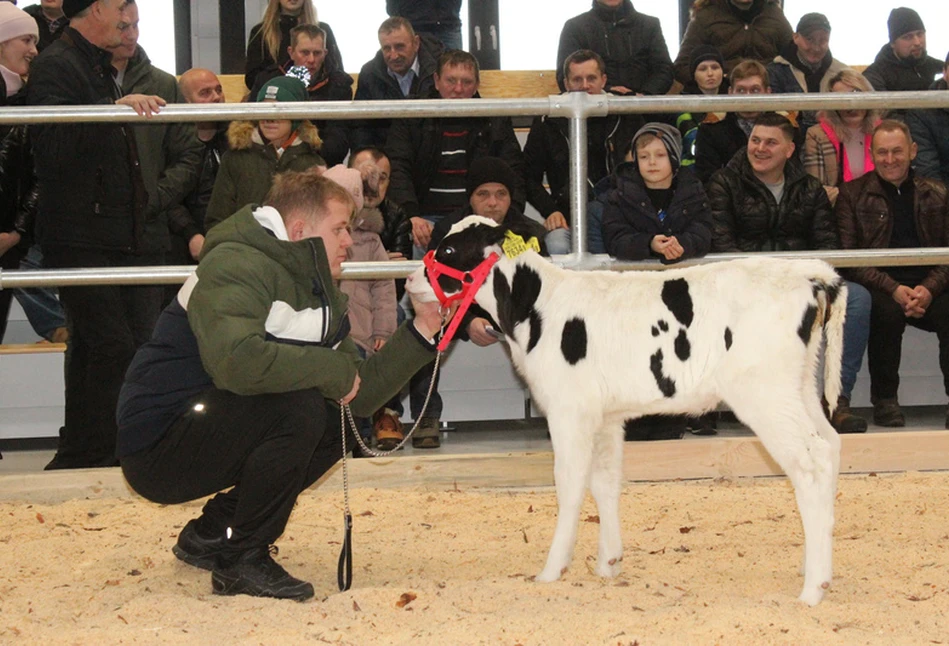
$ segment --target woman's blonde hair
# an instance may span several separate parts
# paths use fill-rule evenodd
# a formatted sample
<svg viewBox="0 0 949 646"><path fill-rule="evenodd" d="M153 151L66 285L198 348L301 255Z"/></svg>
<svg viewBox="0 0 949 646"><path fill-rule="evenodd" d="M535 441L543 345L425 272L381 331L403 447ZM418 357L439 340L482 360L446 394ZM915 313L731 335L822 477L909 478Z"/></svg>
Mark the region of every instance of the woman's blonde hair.
<svg viewBox="0 0 949 646"><path fill-rule="evenodd" d="M280 26L280 17L281 11L280 0L270 0L262 20L261 29L261 44L262 52L265 56L269 54L270 58L276 62L280 61L281 54L280 49L282 37ZM299 17L298 24L311 24L319 26L316 9L311 0L305 0Z"/></svg>
<svg viewBox="0 0 949 646"><path fill-rule="evenodd" d="M839 72L830 79L827 86L828 90L832 89L836 84L840 83L849 88L853 92L874 92L873 88L867 79L860 72L847 68ZM820 110L817 115L819 119L828 122L833 128L838 137L842 137L845 126L837 110ZM861 125L861 131L866 134L870 134L880 119L881 113L877 110L867 110Z"/></svg>

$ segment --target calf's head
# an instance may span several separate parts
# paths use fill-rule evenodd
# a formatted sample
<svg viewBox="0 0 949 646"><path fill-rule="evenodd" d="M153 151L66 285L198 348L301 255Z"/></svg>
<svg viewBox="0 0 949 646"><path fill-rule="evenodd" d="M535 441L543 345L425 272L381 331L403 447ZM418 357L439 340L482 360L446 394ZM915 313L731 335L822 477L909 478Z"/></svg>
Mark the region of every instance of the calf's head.
<svg viewBox="0 0 949 646"><path fill-rule="evenodd" d="M502 254L500 247L509 229L485 217L473 215L465 218L453 226L435 250L433 256L437 263L461 272L470 272L480 265L492 252ZM419 300L424 302L437 301L438 299L429 281L430 277L427 268L423 266L407 278L406 289ZM441 273L436 279L445 296L449 297L461 291L463 286L461 280Z"/></svg>

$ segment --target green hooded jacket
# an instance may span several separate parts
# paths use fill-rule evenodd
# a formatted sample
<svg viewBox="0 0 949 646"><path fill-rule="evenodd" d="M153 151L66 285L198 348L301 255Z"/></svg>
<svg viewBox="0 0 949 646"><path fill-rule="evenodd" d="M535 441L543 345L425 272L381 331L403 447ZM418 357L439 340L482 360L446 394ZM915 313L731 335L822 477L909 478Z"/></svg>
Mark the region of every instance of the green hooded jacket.
<svg viewBox="0 0 949 646"><path fill-rule="evenodd" d="M350 404L356 416L369 416L395 394L412 375L435 357L435 345L422 338L410 320L399 328L382 350L363 362L354 343L348 335L347 297L339 291L331 276L322 240L317 237L289 243L281 218L273 208L248 205L209 232L190 296L187 300L188 321L198 343L202 365L217 387L243 396L315 388L330 400L339 400L351 391L357 372L362 380L357 396Z"/></svg>

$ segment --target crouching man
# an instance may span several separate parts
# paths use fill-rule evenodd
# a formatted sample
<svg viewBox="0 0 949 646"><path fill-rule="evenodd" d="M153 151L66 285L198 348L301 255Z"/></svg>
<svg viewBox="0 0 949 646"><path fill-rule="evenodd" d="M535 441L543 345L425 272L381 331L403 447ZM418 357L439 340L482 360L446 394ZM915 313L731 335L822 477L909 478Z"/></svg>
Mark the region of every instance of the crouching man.
<svg viewBox="0 0 949 646"><path fill-rule="evenodd" d="M127 373L118 404L118 456L128 484L145 498L162 504L179 503L214 494L198 517L185 525L172 551L187 563L210 571L214 594L242 594L303 600L314 596L312 584L293 577L271 558L271 546L283 532L297 497L342 457L338 402L349 403L356 416L368 416L392 396L414 373L434 358L433 338L441 326L436 304L414 303L417 318L400 328L381 351L363 362L348 334L347 301L335 283L352 242L349 228L355 202L343 187L309 172L278 174L264 206L247 205L208 234L199 266L162 314L151 340L139 350Z"/></svg>

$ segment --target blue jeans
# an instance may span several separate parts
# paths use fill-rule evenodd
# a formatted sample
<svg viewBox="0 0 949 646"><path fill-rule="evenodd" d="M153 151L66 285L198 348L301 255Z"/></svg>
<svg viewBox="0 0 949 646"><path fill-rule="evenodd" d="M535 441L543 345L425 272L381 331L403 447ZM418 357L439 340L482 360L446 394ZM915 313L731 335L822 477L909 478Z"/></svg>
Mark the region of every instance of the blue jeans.
<svg viewBox="0 0 949 646"><path fill-rule="evenodd" d="M54 332L59 328L65 327L65 315L55 288L27 288L14 290L14 295L25 313L31 326L38 335L48 340L52 338ZM38 245L33 245L21 260L19 266L20 270L35 270L44 268L42 251Z"/></svg>
<svg viewBox="0 0 949 646"><path fill-rule="evenodd" d="M606 253L602 232L603 204L595 201L588 204L588 213L587 222L588 226L587 237L588 252L598 254ZM545 242L548 252L552 255L559 255L571 253L571 229L557 229L545 235Z"/></svg>
<svg viewBox="0 0 949 646"><path fill-rule="evenodd" d="M441 25L429 27L428 25L424 25L415 31L419 33L426 33L440 41L444 44L446 49L455 49L459 50L463 49L463 44L461 26L449 26Z"/></svg>
<svg viewBox="0 0 949 646"><path fill-rule="evenodd" d="M844 330L841 377L841 395L849 400L868 344L870 329L871 296L868 290L861 285L850 281L846 281L848 292Z"/></svg>

